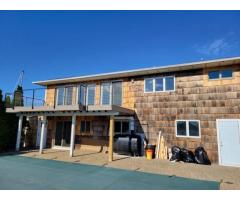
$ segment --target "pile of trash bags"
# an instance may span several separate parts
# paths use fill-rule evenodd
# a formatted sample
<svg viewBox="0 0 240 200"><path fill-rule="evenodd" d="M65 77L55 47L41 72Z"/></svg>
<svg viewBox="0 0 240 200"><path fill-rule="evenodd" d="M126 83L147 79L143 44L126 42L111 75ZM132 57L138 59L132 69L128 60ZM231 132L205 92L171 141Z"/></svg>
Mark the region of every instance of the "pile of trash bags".
<svg viewBox="0 0 240 200"><path fill-rule="evenodd" d="M189 163L194 163L206 165L211 165L211 163L208 157L206 152L203 147L200 147L196 148L194 153L191 151L184 148L181 148L177 146L173 146L171 150L172 150L172 155L170 159L170 161L174 161L177 162L181 161Z"/></svg>

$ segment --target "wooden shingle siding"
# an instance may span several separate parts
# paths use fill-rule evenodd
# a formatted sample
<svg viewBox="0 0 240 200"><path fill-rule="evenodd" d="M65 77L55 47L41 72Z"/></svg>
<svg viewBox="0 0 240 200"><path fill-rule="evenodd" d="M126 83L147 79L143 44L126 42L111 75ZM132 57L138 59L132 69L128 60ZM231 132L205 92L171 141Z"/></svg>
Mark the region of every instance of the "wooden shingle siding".
<svg viewBox="0 0 240 200"><path fill-rule="evenodd" d="M157 74L153 76L130 77L122 79L123 83L123 88L122 105L123 107L135 110L136 128L136 132L144 132L150 141L150 143L156 144L159 130L162 130L162 134L166 141L169 147L176 145L193 150L199 146L204 146L212 162L217 162L218 158L216 124L216 119L225 118L240 118L240 66L236 65L237 66L228 66L224 67L233 69L233 78L225 80L208 80L208 73L209 69L203 69L184 71L172 73ZM175 76L175 91L167 92L144 93L144 78L157 77L159 76ZM200 120L201 138L176 137L175 128L175 120L179 119L188 120ZM95 102L96 105L100 105L101 101L101 81L96 81ZM49 86L47 92L47 101L49 104L53 104L54 92L53 86ZM102 125L98 124L94 124L100 135ZM222 69L217 67L212 70ZM102 123L108 124L107 120ZM99 118L95 118L95 121Z"/></svg>
<svg viewBox="0 0 240 200"><path fill-rule="evenodd" d="M46 97L46 104L49 106L54 106L55 92L55 87L57 86L50 86L47 88Z"/></svg>
<svg viewBox="0 0 240 200"><path fill-rule="evenodd" d="M221 118L240 118L240 66L233 66L234 72L234 79L218 81L209 81L206 77L208 78L208 70L195 70L166 74L169 75L175 75L176 79L176 92L154 93L144 93L144 78L136 78L133 89L135 102L135 109L139 124L138 130L146 130L146 123L148 127L146 135L148 136L151 143L156 143L159 130L161 130L169 146L176 145L193 150L199 146L203 146L207 151L210 158L213 162L217 162L218 158L216 123L216 119ZM200 120L201 138L181 138L175 136L175 119L193 119Z"/></svg>

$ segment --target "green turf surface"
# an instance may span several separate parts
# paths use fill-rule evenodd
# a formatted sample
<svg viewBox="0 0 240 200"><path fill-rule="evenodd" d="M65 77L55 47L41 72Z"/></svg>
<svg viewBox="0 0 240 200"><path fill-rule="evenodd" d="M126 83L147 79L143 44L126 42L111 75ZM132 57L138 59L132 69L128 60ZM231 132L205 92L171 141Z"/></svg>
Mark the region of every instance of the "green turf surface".
<svg viewBox="0 0 240 200"><path fill-rule="evenodd" d="M0 156L0 189L98 189L128 189L133 190L137 189L141 190L162 189L219 189L219 183L212 181L203 181L185 178L148 173L103 167L92 165L80 164L49 160L37 159L14 155L10 156Z"/></svg>

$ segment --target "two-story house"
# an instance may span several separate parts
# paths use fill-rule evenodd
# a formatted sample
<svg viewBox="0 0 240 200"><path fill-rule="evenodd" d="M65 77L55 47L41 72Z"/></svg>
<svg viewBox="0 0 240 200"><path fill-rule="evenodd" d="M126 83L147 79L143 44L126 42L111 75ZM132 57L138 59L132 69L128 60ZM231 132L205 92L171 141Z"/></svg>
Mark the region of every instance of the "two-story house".
<svg viewBox="0 0 240 200"><path fill-rule="evenodd" d="M26 103L22 106L16 106L7 109L7 112L16 113L19 117L19 126L16 146L16 150L19 150L21 138L23 116L31 117L36 115L39 121L38 130L39 136L36 140L36 145L40 145L40 153L45 147L69 149L72 157L74 148L78 148L82 144L105 146L109 146L109 161L113 156L112 149L114 133L127 133L133 132L145 134L151 144L157 144L158 134L160 130L169 147L176 145L192 150L199 146L203 146L207 152L211 161L226 165L240 165L240 134L239 130L240 108L240 57L232 58L197 62L191 63L141 69L67 78L32 82L45 88L45 98L36 98L37 91L33 91L33 96L28 96L23 93L23 100L28 99L31 103Z"/></svg>

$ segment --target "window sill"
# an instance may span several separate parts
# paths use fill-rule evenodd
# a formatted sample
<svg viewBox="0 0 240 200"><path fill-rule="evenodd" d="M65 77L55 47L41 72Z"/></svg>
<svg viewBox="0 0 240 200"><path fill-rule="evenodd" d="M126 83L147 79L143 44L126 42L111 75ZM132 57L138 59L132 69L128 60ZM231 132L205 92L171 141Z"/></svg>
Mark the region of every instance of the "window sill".
<svg viewBox="0 0 240 200"><path fill-rule="evenodd" d="M176 138L185 138L188 139L186 138L195 139L201 139L201 136L182 136L176 135Z"/></svg>

